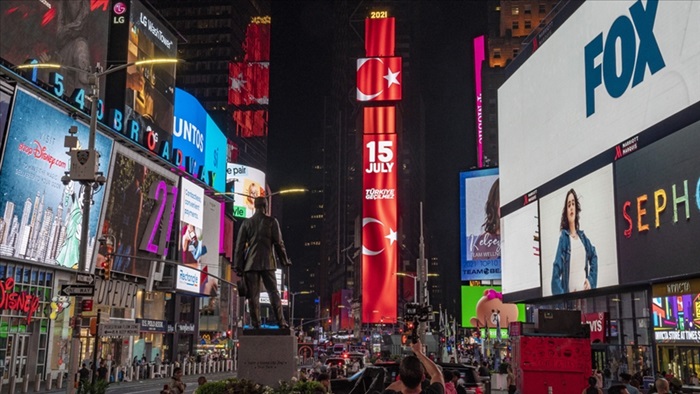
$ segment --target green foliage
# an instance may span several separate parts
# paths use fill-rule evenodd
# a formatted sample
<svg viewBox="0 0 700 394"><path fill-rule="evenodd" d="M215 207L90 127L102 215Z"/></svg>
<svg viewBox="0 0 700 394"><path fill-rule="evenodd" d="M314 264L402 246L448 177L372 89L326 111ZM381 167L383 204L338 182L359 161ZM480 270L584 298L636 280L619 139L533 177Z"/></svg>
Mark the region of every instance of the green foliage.
<svg viewBox="0 0 700 394"><path fill-rule="evenodd" d="M197 388L194 394L317 394L325 392L322 384L316 381L298 382L293 383L285 382L281 382L279 387L274 389L245 379L233 378L215 382L209 382Z"/></svg>
<svg viewBox="0 0 700 394"><path fill-rule="evenodd" d="M77 394L105 394L110 383L105 380L98 380L94 383L88 382L84 382L78 387Z"/></svg>

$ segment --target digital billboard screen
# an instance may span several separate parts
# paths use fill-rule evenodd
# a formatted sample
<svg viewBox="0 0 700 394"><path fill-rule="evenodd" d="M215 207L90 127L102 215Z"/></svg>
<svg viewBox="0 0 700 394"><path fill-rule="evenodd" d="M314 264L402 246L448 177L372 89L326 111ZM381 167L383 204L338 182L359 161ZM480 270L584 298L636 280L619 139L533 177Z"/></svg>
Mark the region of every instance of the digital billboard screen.
<svg viewBox="0 0 700 394"><path fill-rule="evenodd" d="M148 258L156 259L167 254L168 244L172 231L178 194L178 176L152 163L152 161L125 148L118 147L109 176L107 206L105 210L102 234L114 237L115 245L112 271L138 276L148 277L151 265Z"/></svg>
<svg viewBox="0 0 700 394"><path fill-rule="evenodd" d="M175 114L172 145L175 164L181 169L198 178L202 175L200 167L204 167L205 163L206 141L207 115L206 111L195 97L180 88L176 89L174 114Z"/></svg>
<svg viewBox="0 0 700 394"><path fill-rule="evenodd" d="M540 259L540 242L538 202L536 200L503 218L501 222L502 226L501 244L502 248L502 280L503 292L507 298L513 296L520 299L536 298L541 296ZM523 295L518 298L517 294Z"/></svg>
<svg viewBox="0 0 700 394"><path fill-rule="evenodd" d="M12 64L19 65L31 60L43 63L54 63L89 71L98 63L106 65L110 9L110 1L99 1L77 0L71 1L55 0L28 1L24 0L2 0L0 4L0 57ZM65 69L61 71L66 94L70 96L77 87L89 92L88 74ZM38 80L49 81L49 69L36 70Z"/></svg>
<svg viewBox="0 0 700 394"><path fill-rule="evenodd" d="M696 293L652 298L652 320L655 339L660 342L691 342L700 343L700 294Z"/></svg>
<svg viewBox="0 0 700 394"><path fill-rule="evenodd" d="M460 211L461 247L461 280L501 280L500 213L498 169L485 169L460 173Z"/></svg>
<svg viewBox="0 0 700 394"><path fill-rule="evenodd" d="M208 275L210 273L220 277L218 253L219 247L220 213L220 204L214 200L204 195L204 190L185 178L181 178L180 190L181 194L180 203L180 231L179 235L180 259L186 268L194 268L198 270L179 270L175 288L209 296L216 296L218 291L218 283L217 279ZM195 285L191 278L192 274L198 277L196 292ZM181 272L189 272L182 276L188 280L180 281Z"/></svg>
<svg viewBox="0 0 700 394"><path fill-rule="evenodd" d="M77 269L83 212L83 187L77 182L62 183L61 179L70 168L70 161L63 140L71 126L77 126L77 137L83 145L88 144L88 127L72 119L65 113L22 90L17 90L12 117L10 121L0 179L1 205L3 212L0 228L0 255L8 256ZM93 202L88 231L88 263L92 254L98 228L99 213L103 206L104 188L97 188L93 193ZM95 149L100 153L99 170L108 173L113 141L98 132L95 141Z"/></svg>
<svg viewBox="0 0 700 394"><path fill-rule="evenodd" d="M234 200L233 207L233 213L234 217L245 218L251 217L254 213L254 198L260 196L265 196L265 173L252 167L234 163L228 163L226 180L227 186L227 191L231 193Z"/></svg>
<svg viewBox="0 0 700 394"><path fill-rule="evenodd" d="M610 286L618 284L617 252L615 242L615 219L612 165L608 165L539 199L540 209L542 288L542 296L556 295Z"/></svg>
<svg viewBox="0 0 700 394"><path fill-rule="evenodd" d="M499 334L495 331L500 328L502 337L507 339L507 332L510 322L522 322L526 321L525 304L504 303L500 286L461 286L462 327L468 327L493 330L488 334L494 337Z"/></svg>
<svg viewBox="0 0 700 394"><path fill-rule="evenodd" d="M615 178L616 196L615 215L617 219L616 238L618 243L620 259L621 283L626 284L642 282L657 278L677 276L700 272L696 267L700 253L700 243L697 238L700 233L700 223L697 219L700 214L700 157L697 152L700 145L700 122L696 122L664 138L621 158L615 162Z"/></svg>
<svg viewBox="0 0 700 394"><path fill-rule="evenodd" d="M205 156L204 168L208 178L206 182L218 192L226 192L226 177L227 163L228 141L226 137L211 117L207 113L206 119Z"/></svg>

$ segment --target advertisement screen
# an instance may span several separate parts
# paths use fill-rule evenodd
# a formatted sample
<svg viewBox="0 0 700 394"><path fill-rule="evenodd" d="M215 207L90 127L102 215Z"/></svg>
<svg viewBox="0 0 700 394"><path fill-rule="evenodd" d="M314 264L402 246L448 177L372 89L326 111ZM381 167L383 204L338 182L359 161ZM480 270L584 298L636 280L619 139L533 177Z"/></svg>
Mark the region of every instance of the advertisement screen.
<svg viewBox="0 0 700 394"><path fill-rule="evenodd" d="M181 181L180 218L180 233L179 233L181 261L187 268L194 268L203 271L189 270L190 274L198 277L196 293L211 296L216 296L218 292L218 280L206 274L211 273L220 277L218 252L219 246L220 214L220 204L214 200L205 196L203 189L183 177ZM191 280L182 282L179 276L175 287L183 290L192 291L194 284Z"/></svg>
<svg viewBox="0 0 700 394"><path fill-rule="evenodd" d="M697 151L700 144L700 122L697 122L615 162L616 182L616 195L615 216L617 220L616 237L619 249L622 276L620 281L624 284L646 281L657 278L698 273L700 269L696 268L700 251L698 236L700 232L700 223L697 219L700 214L700 157Z"/></svg>
<svg viewBox="0 0 700 394"><path fill-rule="evenodd" d="M0 85L0 143L4 144L6 132L6 127L11 105L12 95L2 90Z"/></svg>
<svg viewBox="0 0 700 394"><path fill-rule="evenodd" d="M205 156L204 168L207 179L206 183L213 187L218 192L226 192L226 180L227 158L227 154L228 142L226 137L211 117L207 113L206 119Z"/></svg>
<svg viewBox="0 0 700 394"><path fill-rule="evenodd" d="M696 1L624 1L586 1L503 83L498 92L499 163L502 182L501 198L504 203L509 203L561 174L700 100L700 41L690 37L700 37L700 7ZM527 172L523 174L523 163L527 163Z"/></svg>
<svg viewBox="0 0 700 394"><path fill-rule="evenodd" d="M483 144L482 99L482 65L486 57L485 37L484 35L474 38L473 42L474 52L475 88L476 100L475 99L476 106L477 138L476 145L477 147L477 166L482 168L483 162Z"/></svg>
<svg viewBox="0 0 700 394"><path fill-rule="evenodd" d="M24 0L2 0L0 4L0 57L12 64L19 65L33 59L42 63L54 63L85 70L89 70L99 63L105 66L107 57L107 44L110 9L110 1L75 0L71 1L57 0L28 1ZM76 88L89 89L87 74L63 69L61 72L66 95L70 96ZM49 82L49 69L36 70L38 80ZM104 97L104 90L100 95Z"/></svg>
<svg viewBox="0 0 700 394"><path fill-rule="evenodd" d="M205 110L196 98L187 92L181 89L176 89L174 111L175 115L172 144L175 164L181 169L198 178L201 176L201 169L205 164L206 140L207 114Z"/></svg>
<svg viewBox="0 0 700 394"><path fill-rule="evenodd" d="M148 64L140 66L127 67L126 104L127 121L131 119L148 121L144 125L151 123L167 134L171 134L173 130L173 121L175 94L174 90L176 70L176 64ZM177 38L149 11L138 1L131 1L131 7L129 26L127 62L131 63L136 61L177 57Z"/></svg>
<svg viewBox="0 0 700 394"><path fill-rule="evenodd" d="M363 139L363 207L362 232L362 323L370 323L391 322L397 319L397 264L398 256L397 231L398 226L397 201L397 170L396 166L397 134L364 134Z"/></svg>
<svg viewBox="0 0 700 394"><path fill-rule="evenodd" d="M540 198L541 260L542 274L542 296L548 296L618 285L617 252L615 242L615 217L613 187L612 165L608 165L552 193Z"/></svg>
<svg viewBox="0 0 700 394"><path fill-rule="evenodd" d="M700 294L684 294L661 297L656 297L652 298L653 329L656 341L663 342L691 342L700 343Z"/></svg>
<svg viewBox="0 0 700 394"><path fill-rule="evenodd" d="M502 234L501 239L502 245L502 279L503 293L509 296L522 292L528 293L520 299L534 298L541 296L540 259L540 240L538 202L534 201L502 219Z"/></svg>
<svg viewBox="0 0 700 394"><path fill-rule="evenodd" d="M283 284L283 273L282 269L277 268L275 272L276 281L277 285L278 292L280 293L281 301L281 305L285 306L289 305L288 297L288 292L284 290L287 288ZM259 298L261 304L271 304L270 300L269 295L266 291L261 291L260 296L260 300ZM264 290L264 286L262 286L261 289Z"/></svg>
<svg viewBox="0 0 700 394"><path fill-rule="evenodd" d="M260 196L265 196L265 173L255 168L233 163L228 163L226 180L227 188L227 192L232 193L231 197L234 199L233 210L234 217L243 218L250 218L254 213L254 198Z"/></svg>
<svg viewBox="0 0 700 394"><path fill-rule="evenodd" d="M178 177L171 172L154 165L150 160L125 148L119 148L116 153L108 183L108 197L101 234L114 237L116 256L113 260L112 271L144 277L148 277L151 264L146 258L156 258L167 255L167 245L173 230L173 223L178 195ZM136 259L130 257L141 257Z"/></svg>
<svg viewBox="0 0 700 394"><path fill-rule="evenodd" d="M500 329L502 338L507 338L507 332L510 322L514 322L518 321L522 322L526 321L525 305L521 304L503 303L503 300L500 286L461 286L461 293L462 317L462 327L480 328L494 330L494 332L488 335L497 334L496 330Z"/></svg>
<svg viewBox="0 0 700 394"><path fill-rule="evenodd" d="M499 187L498 169L486 169L461 173L460 180L461 276L461 281L476 280L501 280L500 214Z"/></svg>
<svg viewBox="0 0 700 394"><path fill-rule="evenodd" d="M2 209L0 255L14 257L77 269L83 216L83 187L77 182L62 183L61 179L70 168L70 161L64 146L64 139L72 126L78 126L77 138L83 145L88 144L88 127L72 119L65 113L43 102L25 91L17 90L15 105L8 132L0 178L1 205ZM104 187L93 193L93 203L89 220L88 262L90 262L95 242L99 219L104 197ZM112 140L97 132L94 148L101 154L99 170L106 174L109 170L109 162L112 151Z"/></svg>

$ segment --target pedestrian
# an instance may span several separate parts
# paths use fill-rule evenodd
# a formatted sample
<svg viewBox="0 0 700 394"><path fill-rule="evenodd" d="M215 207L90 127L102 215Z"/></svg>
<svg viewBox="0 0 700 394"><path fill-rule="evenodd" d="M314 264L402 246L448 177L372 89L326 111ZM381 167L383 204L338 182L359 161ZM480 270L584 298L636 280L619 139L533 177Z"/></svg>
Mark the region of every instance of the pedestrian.
<svg viewBox="0 0 700 394"><path fill-rule="evenodd" d="M628 373L621 373L620 375L619 373L620 380L626 387L629 394L639 394L639 391L631 384L632 376Z"/></svg>
<svg viewBox="0 0 700 394"><path fill-rule="evenodd" d="M661 378L657 379L654 386L657 394L670 394L670 388L668 380L664 378Z"/></svg>
<svg viewBox="0 0 700 394"><path fill-rule="evenodd" d="M417 394L421 392L428 394L443 394L445 385L443 376L436 364L425 355L423 351L423 345L419 339L416 343L412 344L412 349L415 355L411 356L406 356L401 362L399 369L399 375L400 379L393 382L387 387L385 391L400 392L404 394ZM430 377L430 385L421 391L421 384L424 377L424 369L426 374Z"/></svg>
<svg viewBox="0 0 700 394"><path fill-rule="evenodd" d="M324 388L324 392L327 393L331 393L331 379L329 374L325 373L321 373L318 377L318 382L322 384Z"/></svg>
<svg viewBox="0 0 700 394"><path fill-rule="evenodd" d="M452 372L453 376L452 378L452 382L456 388L457 394L466 394L468 393L466 389L464 380L461 377L461 373L457 370L453 370Z"/></svg>
<svg viewBox="0 0 700 394"><path fill-rule="evenodd" d="M507 370L507 382L508 394L515 394L517 388L516 383L516 381L512 365L508 365Z"/></svg>
<svg viewBox="0 0 700 394"><path fill-rule="evenodd" d="M484 361L479 369L479 375L482 377L490 378L490 372L488 366L488 361Z"/></svg>
<svg viewBox="0 0 700 394"><path fill-rule="evenodd" d="M160 391L160 394L172 394L172 392L168 384L165 384L163 388L164 389Z"/></svg>
<svg viewBox="0 0 700 394"><path fill-rule="evenodd" d="M608 389L607 393L610 394L630 394L627 388L624 384L615 384Z"/></svg>
<svg viewBox="0 0 700 394"><path fill-rule="evenodd" d="M445 394L457 394L457 391L455 385L454 387L453 379L453 375L452 371L448 370L444 369L446 370L443 370L444 386L444 390Z"/></svg>
<svg viewBox="0 0 700 394"><path fill-rule="evenodd" d="M82 367L79 371L79 377L80 385L81 385L90 380L90 370L87 368L85 362L84 364L83 362Z"/></svg>
<svg viewBox="0 0 700 394"><path fill-rule="evenodd" d="M100 364L100 366L97 370L97 376L98 380L102 380L106 381L107 379L108 373L108 369L107 369L104 361L103 360Z"/></svg>
<svg viewBox="0 0 700 394"><path fill-rule="evenodd" d="M598 380L595 376L591 376L588 378L588 382L589 386L582 391L582 394L603 394L603 393L602 389L597 387Z"/></svg>
<svg viewBox="0 0 700 394"><path fill-rule="evenodd" d="M207 380L205 376L200 376L198 379L198 386L201 386L207 383Z"/></svg>
<svg viewBox="0 0 700 394"><path fill-rule="evenodd" d="M178 367L174 369L172 378L170 384L170 388L171 394L184 394L185 392L186 384L182 380L182 369Z"/></svg>

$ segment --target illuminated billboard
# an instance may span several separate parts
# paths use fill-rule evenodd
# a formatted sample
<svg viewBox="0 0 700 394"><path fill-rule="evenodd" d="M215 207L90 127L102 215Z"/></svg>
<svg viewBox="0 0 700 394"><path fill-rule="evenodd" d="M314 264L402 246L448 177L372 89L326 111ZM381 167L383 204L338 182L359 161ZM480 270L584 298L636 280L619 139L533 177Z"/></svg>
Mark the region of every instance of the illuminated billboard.
<svg viewBox="0 0 700 394"><path fill-rule="evenodd" d="M615 179L616 195L615 216L617 220L616 238L618 243L622 276L619 282L626 284L645 282L652 279L700 272L696 265L700 251L698 236L700 232L700 223L697 219L700 214L700 157L697 150L700 145L700 122L696 122L615 162Z"/></svg>
<svg viewBox="0 0 700 394"><path fill-rule="evenodd" d="M375 58L361 58L357 59L357 88L356 95L357 101L363 102L370 101L386 101L401 100L402 96L402 57L377 57Z"/></svg>
<svg viewBox="0 0 700 394"><path fill-rule="evenodd" d="M684 279L679 281L654 285L652 289L652 320L654 335L657 342L673 342L700 343L700 282L696 279Z"/></svg>
<svg viewBox="0 0 700 394"><path fill-rule="evenodd" d="M500 329L502 338L507 338L509 323L518 321L522 322L526 322L525 304L520 304L504 303L500 286L461 286L462 327L468 327L486 329L491 330L490 334L493 338L497 336L496 330Z"/></svg>
<svg viewBox="0 0 700 394"><path fill-rule="evenodd" d="M509 295L518 293L526 295L518 299L536 298L541 295L539 220L538 204L536 200L517 211L501 219L502 229L501 241L502 259L502 278L503 294Z"/></svg>
<svg viewBox="0 0 700 394"><path fill-rule="evenodd" d="M174 122L172 145L173 149L173 162L177 167L198 178L201 177L205 163L207 116L207 112L195 97L183 90L178 88L175 95Z"/></svg>
<svg viewBox="0 0 700 394"><path fill-rule="evenodd" d="M206 175L206 183L212 187L218 192L226 192L226 186L227 154L228 142L226 137L211 117L207 113L206 118L205 154L204 171Z"/></svg>
<svg viewBox="0 0 700 394"><path fill-rule="evenodd" d="M44 63L54 63L89 71L97 64L106 65L110 9L110 1L76 1L54 0L31 1L21 0L2 0L0 4L0 57L12 64L19 65L31 60ZM70 97L74 90L81 88L89 91L88 74L62 69L65 95ZM44 69L34 71L30 79L48 82L50 70ZM100 95L104 99L104 90Z"/></svg>
<svg viewBox="0 0 700 394"><path fill-rule="evenodd" d="M460 269L462 281L475 280L501 280L500 213L499 186L498 169L486 169L460 173L460 211L461 247L461 265Z"/></svg>
<svg viewBox="0 0 700 394"><path fill-rule="evenodd" d="M76 126L78 131L76 135L82 144L87 144L89 131L87 126L72 119L65 113L23 90L17 90L14 107L9 126L2 168L0 172L0 206L4 210L0 223L0 255L77 269L83 213L83 189L79 182L62 183L61 179L70 168L70 161L64 145L64 138L71 127ZM104 188L98 188L93 194L92 213L89 218L88 239L88 264L91 260L104 198ZM106 174L109 170L109 163L112 151L113 141L98 132L95 141L95 149L100 153L99 170Z"/></svg>
<svg viewBox="0 0 700 394"><path fill-rule="evenodd" d="M109 74L106 79L106 86L102 89L111 92L106 97L106 106L109 110L109 124L123 124L124 135L171 162L174 115L176 63L151 64L131 65L124 70ZM146 60L159 59L175 59L177 55L177 37L138 0L116 1L111 10L109 52L107 66L114 66ZM110 110L121 110L124 115L118 114Z"/></svg>
<svg viewBox="0 0 700 394"><path fill-rule="evenodd" d="M475 101L476 106L477 136L476 146L477 150L477 167L483 167L483 123L482 116L483 112L482 97L482 65L486 57L485 37L484 35L474 38L473 42L474 52L475 87L476 100Z"/></svg>
<svg viewBox="0 0 700 394"><path fill-rule="evenodd" d="M265 173L252 167L234 163L228 163L226 174L227 192L231 193L231 197L234 199L233 208L233 213L234 217L245 218L251 217L254 213L254 198L260 196L265 196Z"/></svg>
<svg viewBox="0 0 700 394"><path fill-rule="evenodd" d="M366 323L392 322L396 320L397 306L397 280L395 275L397 268L398 253L397 234L398 225L397 202L397 134L364 134L363 139L363 197L362 240L362 321Z"/></svg>
<svg viewBox="0 0 700 394"><path fill-rule="evenodd" d="M175 288L209 296L216 296L218 292L218 279L208 276L208 272L220 277L219 258L220 204L214 200L204 195L204 190L185 178L181 178L179 250L180 250L180 260L184 265L178 272ZM194 275L198 277L198 286L195 290L195 282L190 278ZM182 277L188 280L180 281L180 272L186 272ZM193 268L198 270L188 270L183 268Z"/></svg>
<svg viewBox="0 0 700 394"><path fill-rule="evenodd" d="M172 235L177 200L179 196L178 187L178 178L175 174L156 165L150 160L127 149L118 146L109 176L107 206L105 210L102 234L112 236L116 242L114 253L118 255L113 260L113 271L144 277L149 276L150 266L149 258L157 259L168 254L168 245Z"/></svg>
<svg viewBox="0 0 700 394"><path fill-rule="evenodd" d="M617 252L615 241L615 218L612 165L607 166L540 198L540 219L542 295L547 296L606 287L618 284Z"/></svg>
<svg viewBox="0 0 700 394"><path fill-rule="evenodd" d="M502 182L501 201L510 202L583 162L700 100L700 40L689 39L700 36L700 8L694 1L586 1L503 83L498 94L499 153ZM523 163L527 163L527 172L523 175Z"/></svg>

